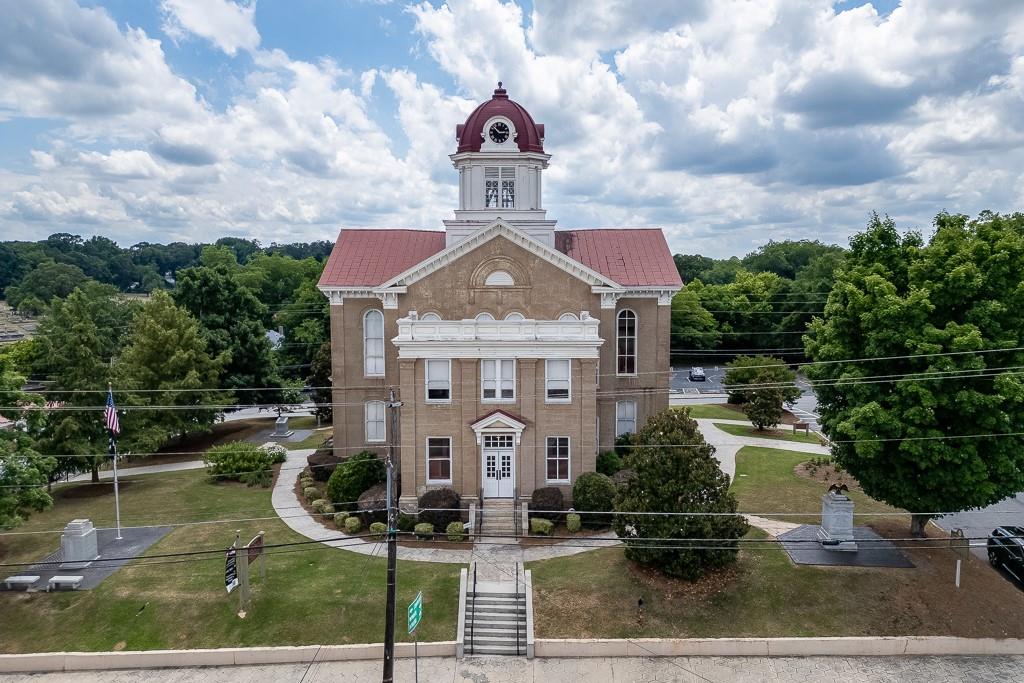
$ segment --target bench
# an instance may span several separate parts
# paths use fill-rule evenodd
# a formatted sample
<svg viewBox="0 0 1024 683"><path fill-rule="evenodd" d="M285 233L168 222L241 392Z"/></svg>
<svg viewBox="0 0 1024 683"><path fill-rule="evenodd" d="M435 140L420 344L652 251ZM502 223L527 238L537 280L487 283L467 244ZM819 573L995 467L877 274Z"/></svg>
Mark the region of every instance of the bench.
<svg viewBox="0 0 1024 683"><path fill-rule="evenodd" d="M6 590L13 590L17 587L22 587L26 590L36 583L41 577L37 575L20 575L16 576L12 576L5 579L4 583Z"/></svg>
<svg viewBox="0 0 1024 683"><path fill-rule="evenodd" d="M48 584L47 591L60 590L70 587L73 591L78 588L83 580L83 576L79 575L61 575L50 578Z"/></svg>

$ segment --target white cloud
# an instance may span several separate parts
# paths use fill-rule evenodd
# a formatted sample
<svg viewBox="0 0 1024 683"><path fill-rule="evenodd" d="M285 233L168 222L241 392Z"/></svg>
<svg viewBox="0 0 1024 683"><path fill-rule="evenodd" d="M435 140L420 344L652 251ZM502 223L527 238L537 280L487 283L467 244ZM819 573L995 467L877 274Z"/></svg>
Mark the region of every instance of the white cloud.
<svg viewBox="0 0 1024 683"><path fill-rule="evenodd" d="M208 40L229 55L234 56L239 49L252 51L259 47L261 38L254 22L256 5L255 0L237 3L230 0L162 0L162 7L164 14L163 31L173 39L180 40L192 34Z"/></svg>

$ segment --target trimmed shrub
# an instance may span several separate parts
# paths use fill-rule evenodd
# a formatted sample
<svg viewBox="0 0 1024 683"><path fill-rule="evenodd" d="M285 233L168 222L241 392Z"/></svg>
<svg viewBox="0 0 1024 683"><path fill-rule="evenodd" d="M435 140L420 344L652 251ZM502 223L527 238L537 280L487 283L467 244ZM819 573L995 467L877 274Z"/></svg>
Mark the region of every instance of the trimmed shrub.
<svg viewBox="0 0 1024 683"><path fill-rule="evenodd" d="M554 525L549 519L534 517L529 519L530 527L530 532L532 535L551 536Z"/></svg>
<svg viewBox="0 0 1024 683"><path fill-rule="evenodd" d="M614 451L606 451L599 454L597 458L596 468L597 472L605 475L611 477L621 470L623 466L622 459L619 454Z"/></svg>
<svg viewBox="0 0 1024 683"><path fill-rule="evenodd" d="M319 499L321 494L318 488L311 486L303 489L303 494L307 501L311 501Z"/></svg>
<svg viewBox="0 0 1024 683"><path fill-rule="evenodd" d="M630 451L633 444L633 433L625 433L615 438L615 453L621 458L625 458Z"/></svg>
<svg viewBox="0 0 1024 683"><path fill-rule="evenodd" d="M265 488L270 486L272 481L272 472L268 469L256 470L258 471L244 473L239 478L240 481L250 487L260 486Z"/></svg>
<svg viewBox="0 0 1024 683"><path fill-rule="evenodd" d="M412 532L416 524L416 517L400 511L397 518L396 527L400 532Z"/></svg>
<svg viewBox="0 0 1024 683"><path fill-rule="evenodd" d="M420 497L418 503L420 511L417 518L421 521L432 524L437 529L446 528L452 521L461 521L461 500L459 495L451 488L430 489Z"/></svg>
<svg viewBox="0 0 1024 683"><path fill-rule="evenodd" d="M447 525L446 530L448 541L459 542L465 539L465 531L464 524L458 520Z"/></svg>
<svg viewBox="0 0 1024 683"><path fill-rule="evenodd" d="M387 516L386 483L376 484L365 491L358 496L357 509L358 513L364 524L368 526L374 522L386 522Z"/></svg>
<svg viewBox="0 0 1024 683"><path fill-rule="evenodd" d="M338 465L342 462L342 458L334 454L333 449L319 449L307 457L307 463L310 467L310 472L312 477L319 481L328 481Z"/></svg>
<svg viewBox="0 0 1024 683"><path fill-rule="evenodd" d="M430 540L433 538L434 526L429 523L424 522L422 523L417 523L414 528L414 531L418 539Z"/></svg>
<svg viewBox="0 0 1024 683"><path fill-rule="evenodd" d="M348 514L347 512L338 512L333 514L333 520L336 525L339 529L344 528L344 523L347 518Z"/></svg>
<svg viewBox="0 0 1024 683"><path fill-rule="evenodd" d="M590 527L599 527L610 526L612 519L612 515L600 514L585 514L589 512L611 512L613 508L616 488L610 477L596 472L587 472L578 477L573 487L573 505L575 509L584 511L581 515L583 523Z"/></svg>
<svg viewBox="0 0 1024 683"><path fill-rule="evenodd" d="M328 481L327 488L327 496L334 504L345 504L338 507L350 510L355 508L358 497L365 491L374 485L384 481L386 475L384 463L373 452L363 451L346 460L335 468Z"/></svg>
<svg viewBox="0 0 1024 683"><path fill-rule="evenodd" d="M314 512L322 514L332 507L328 503L325 499L319 498L312 501L311 507Z"/></svg>
<svg viewBox="0 0 1024 683"><path fill-rule="evenodd" d="M379 539L384 537L387 532L387 525L382 522L374 522L369 525L369 531L374 537Z"/></svg>
<svg viewBox="0 0 1024 683"><path fill-rule="evenodd" d="M361 520L356 516L350 516L345 519L344 525L346 533L351 534L356 534L361 530L362 526Z"/></svg>
<svg viewBox="0 0 1024 683"><path fill-rule="evenodd" d="M529 505L530 514L540 518L557 521L565 509L564 498L561 490L556 487L550 486L534 490Z"/></svg>
<svg viewBox="0 0 1024 683"><path fill-rule="evenodd" d="M630 468L624 468L615 473L612 477L613 483L618 487L623 486L629 483L635 473Z"/></svg>
<svg viewBox="0 0 1024 683"><path fill-rule="evenodd" d="M580 515L575 513L569 513L566 517L566 527L571 534L580 531L582 524Z"/></svg>
<svg viewBox="0 0 1024 683"><path fill-rule="evenodd" d="M248 442L237 441L213 446L204 455L204 461L209 475L216 481L227 479L239 481L246 475L246 483L253 485L269 485L272 462L271 456L256 445ZM266 476L261 475L265 470Z"/></svg>
<svg viewBox="0 0 1024 683"><path fill-rule="evenodd" d="M272 464L280 464L286 462L288 450L284 446L274 443L266 443L259 447L260 449L270 457Z"/></svg>

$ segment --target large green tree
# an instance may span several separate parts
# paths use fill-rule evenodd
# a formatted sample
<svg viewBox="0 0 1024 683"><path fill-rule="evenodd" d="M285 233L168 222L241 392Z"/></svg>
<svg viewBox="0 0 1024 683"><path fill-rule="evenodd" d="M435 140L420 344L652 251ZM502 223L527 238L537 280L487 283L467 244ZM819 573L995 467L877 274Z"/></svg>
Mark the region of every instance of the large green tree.
<svg viewBox="0 0 1024 683"><path fill-rule="evenodd" d="M209 430L220 411L215 407L226 400L217 389L220 369L227 356L211 358L197 321L175 304L168 294L158 291L135 317L127 344L118 359L115 374L119 391L117 401L133 406L122 422L121 451L134 450L144 452L153 452L169 440L192 432Z"/></svg>
<svg viewBox="0 0 1024 683"><path fill-rule="evenodd" d="M922 534L930 513L962 510L991 504L1024 489L1024 438L1018 435L1024 422L1024 382L1018 369L1023 363L1024 329L1024 215L1003 216L986 212L971 222L965 216L941 214L935 219L935 233L927 244L918 233L899 234L892 219L872 216L866 230L851 239L851 251L826 304L824 318L813 323L805 341L809 357L824 364L813 366L807 373L815 382L822 425L832 441L836 460L857 479L868 495L912 512L912 533Z"/></svg>
<svg viewBox="0 0 1024 683"><path fill-rule="evenodd" d="M220 384L225 388L246 390L239 398L239 403L279 403L281 382L263 321L267 314L267 307L240 281L238 266L219 263L211 266L205 265L180 271L173 297L176 303L185 309L201 323L209 354L215 357L227 353L227 360L221 369Z"/></svg>
<svg viewBox="0 0 1024 683"><path fill-rule="evenodd" d="M671 347L673 351L712 349L716 347L720 339L716 318L701 305L699 291L704 287L699 280L681 289L673 298L671 306Z"/></svg>
<svg viewBox="0 0 1024 683"><path fill-rule="evenodd" d="M780 359L767 356L740 356L726 364L727 369L723 380L728 392L728 403L743 404L751 400L757 390L767 388L777 389L782 399L780 403L792 404L799 398L802 392L796 385L796 373L792 370Z"/></svg>
<svg viewBox="0 0 1024 683"><path fill-rule="evenodd" d="M49 304L54 298L64 298L78 287L84 285L89 279L79 267L53 261L45 261L34 268L16 285L11 285L6 288L6 297L13 308L30 313L38 313L42 308L36 303Z"/></svg>
<svg viewBox="0 0 1024 683"><path fill-rule="evenodd" d="M632 437L632 447L624 458L624 465L634 473L627 483L621 487L615 501L614 529L626 546L626 558L651 566L670 576L696 580L706 572L736 562L737 540L747 532L747 525L742 516L720 513L737 513L737 500L729 490L729 476L722 472L714 454L714 448L706 443L688 411L670 409L651 417L641 430ZM659 515L650 513L719 513L714 515Z"/></svg>

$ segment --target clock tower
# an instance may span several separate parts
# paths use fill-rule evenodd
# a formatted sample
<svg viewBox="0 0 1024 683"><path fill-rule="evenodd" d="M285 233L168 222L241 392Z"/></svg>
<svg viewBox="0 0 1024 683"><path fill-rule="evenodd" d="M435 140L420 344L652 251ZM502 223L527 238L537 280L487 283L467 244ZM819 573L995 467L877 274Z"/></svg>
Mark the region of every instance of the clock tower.
<svg viewBox="0 0 1024 683"><path fill-rule="evenodd" d="M457 243L478 229L500 218L553 249L555 221L547 219L541 200L541 176L551 157L543 151L544 124L536 124L528 112L519 104L509 99L500 81L491 99L478 106L456 130L458 149L450 157L459 174L459 203L454 219L445 220L447 247Z"/></svg>

